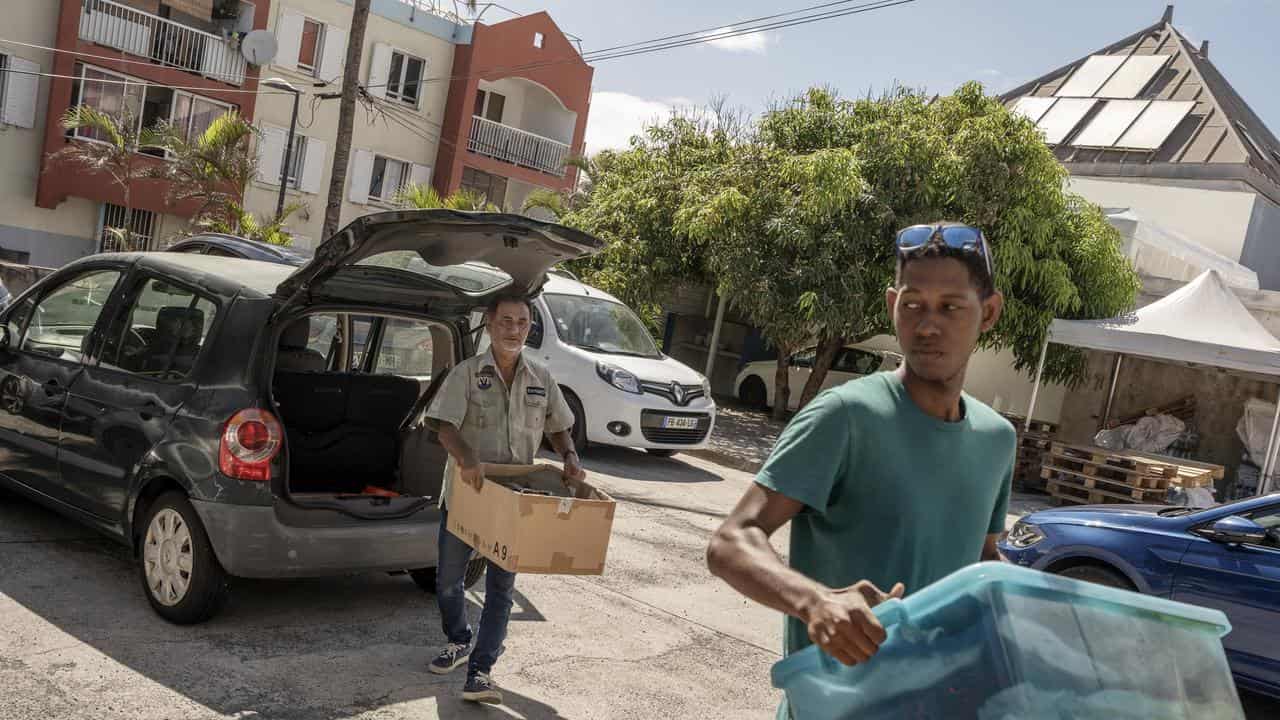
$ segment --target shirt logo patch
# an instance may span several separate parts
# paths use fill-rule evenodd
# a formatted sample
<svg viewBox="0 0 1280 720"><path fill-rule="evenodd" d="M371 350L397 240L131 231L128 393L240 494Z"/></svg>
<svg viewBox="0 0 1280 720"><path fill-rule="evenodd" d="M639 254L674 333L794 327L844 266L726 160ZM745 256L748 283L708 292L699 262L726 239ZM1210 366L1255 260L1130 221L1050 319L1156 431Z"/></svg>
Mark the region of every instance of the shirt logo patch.
<svg viewBox="0 0 1280 720"><path fill-rule="evenodd" d="M542 387L527 387L527 396L535 396L546 397L546 389Z"/></svg>
<svg viewBox="0 0 1280 720"><path fill-rule="evenodd" d="M477 378L477 388L481 390L487 390L491 388L492 384L492 376L480 375Z"/></svg>

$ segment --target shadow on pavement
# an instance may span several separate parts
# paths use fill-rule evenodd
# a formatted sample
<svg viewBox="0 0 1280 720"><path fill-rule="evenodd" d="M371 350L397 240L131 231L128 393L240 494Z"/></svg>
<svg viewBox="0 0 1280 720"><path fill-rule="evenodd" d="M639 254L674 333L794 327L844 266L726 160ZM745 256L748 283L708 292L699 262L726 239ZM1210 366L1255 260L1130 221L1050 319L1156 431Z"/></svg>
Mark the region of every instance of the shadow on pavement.
<svg viewBox="0 0 1280 720"><path fill-rule="evenodd" d="M290 581L235 580L229 605L215 619L198 626L174 626L159 618L147 603L129 550L19 496L0 492L0 604L18 603L30 613L11 613L5 631L8 650L1 668L23 688L45 688L65 704L49 716L75 715L76 706L103 701L103 677L129 678L84 649L88 647L127 669L220 715L307 720L335 720L412 701L433 700L440 718L510 718L512 711L526 718L562 718L556 707L505 689L506 709L476 706L459 699L464 672L441 677L426 672L426 663L444 641L433 596L418 589L407 575L368 574ZM544 621L544 615L522 594L517 593L513 621ZM108 693L153 692L158 704L175 698L141 680L137 690L115 686ZM473 594L470 611L473 622L480 614ZM46 663L58 663L56 685Z"/></svg>
<svg viewBox="0 0 1280 720"><path fill-rule="evenodd" d="M583 455L583 464L586 470L600 472L629 480L666 483L695 483L722 482L723 478L683 460L680 455L668 458L651 455L640 450L617 447L592 445Z"/></svg>

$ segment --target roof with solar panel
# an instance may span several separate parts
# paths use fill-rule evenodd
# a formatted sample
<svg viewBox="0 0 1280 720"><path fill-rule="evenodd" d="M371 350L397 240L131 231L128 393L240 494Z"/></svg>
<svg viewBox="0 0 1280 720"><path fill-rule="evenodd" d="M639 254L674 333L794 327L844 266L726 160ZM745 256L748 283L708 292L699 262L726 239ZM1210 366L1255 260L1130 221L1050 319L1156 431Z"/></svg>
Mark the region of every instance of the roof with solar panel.
<svg viewBox="0 0 1280 720"><path fill-rule="evenodd" d="M1158 23L1008 92L1002 98L1010 108L1036 123L1059 159L1073 175L1141 178L1241 180L1280 204L1280 142L1209 60L1209 42L1196 47L1173 26L1173 6L1169 6Z"/></svg>

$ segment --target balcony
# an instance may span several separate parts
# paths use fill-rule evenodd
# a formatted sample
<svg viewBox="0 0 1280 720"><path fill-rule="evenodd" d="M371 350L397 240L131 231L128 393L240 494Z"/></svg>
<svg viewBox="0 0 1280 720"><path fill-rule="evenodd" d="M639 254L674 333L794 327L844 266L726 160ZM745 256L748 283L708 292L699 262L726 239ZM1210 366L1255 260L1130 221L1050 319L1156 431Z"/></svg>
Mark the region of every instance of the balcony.
<svg viewBox="0 0 1280 720"><path fill-rule="evenodd" d="M549 138L473 115L468 146L470 152L558 177L565 176L565 160L570 156L570 146Z"/></svg>
<svg viewBox="0 0 1280 720"><path fill-rule="evenodd" d="M80 39L150 59L158 64L173 67L236 86L243 84L247 63L237 48L220 36L150 14L111 0L83 0L79 29Z"/></svg>

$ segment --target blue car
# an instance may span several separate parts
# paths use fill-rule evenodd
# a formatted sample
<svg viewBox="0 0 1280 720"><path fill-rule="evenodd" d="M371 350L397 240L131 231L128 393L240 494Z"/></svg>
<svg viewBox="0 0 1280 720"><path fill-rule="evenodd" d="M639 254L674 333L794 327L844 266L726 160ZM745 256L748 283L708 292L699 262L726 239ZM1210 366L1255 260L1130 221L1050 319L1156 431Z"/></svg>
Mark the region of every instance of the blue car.
<svg viewBox="0 0 1280 720"><path fill-rule="evenodd" d="M1241 688L1280 698L1280 492L1205 509L1169 506L1119 505L1067 507L1035 512L1018 521L998 546L1001 553L1009 562L1066 576L1221 610L1228 616L1234 630L1223 640L1231 668Z"/></svg>

